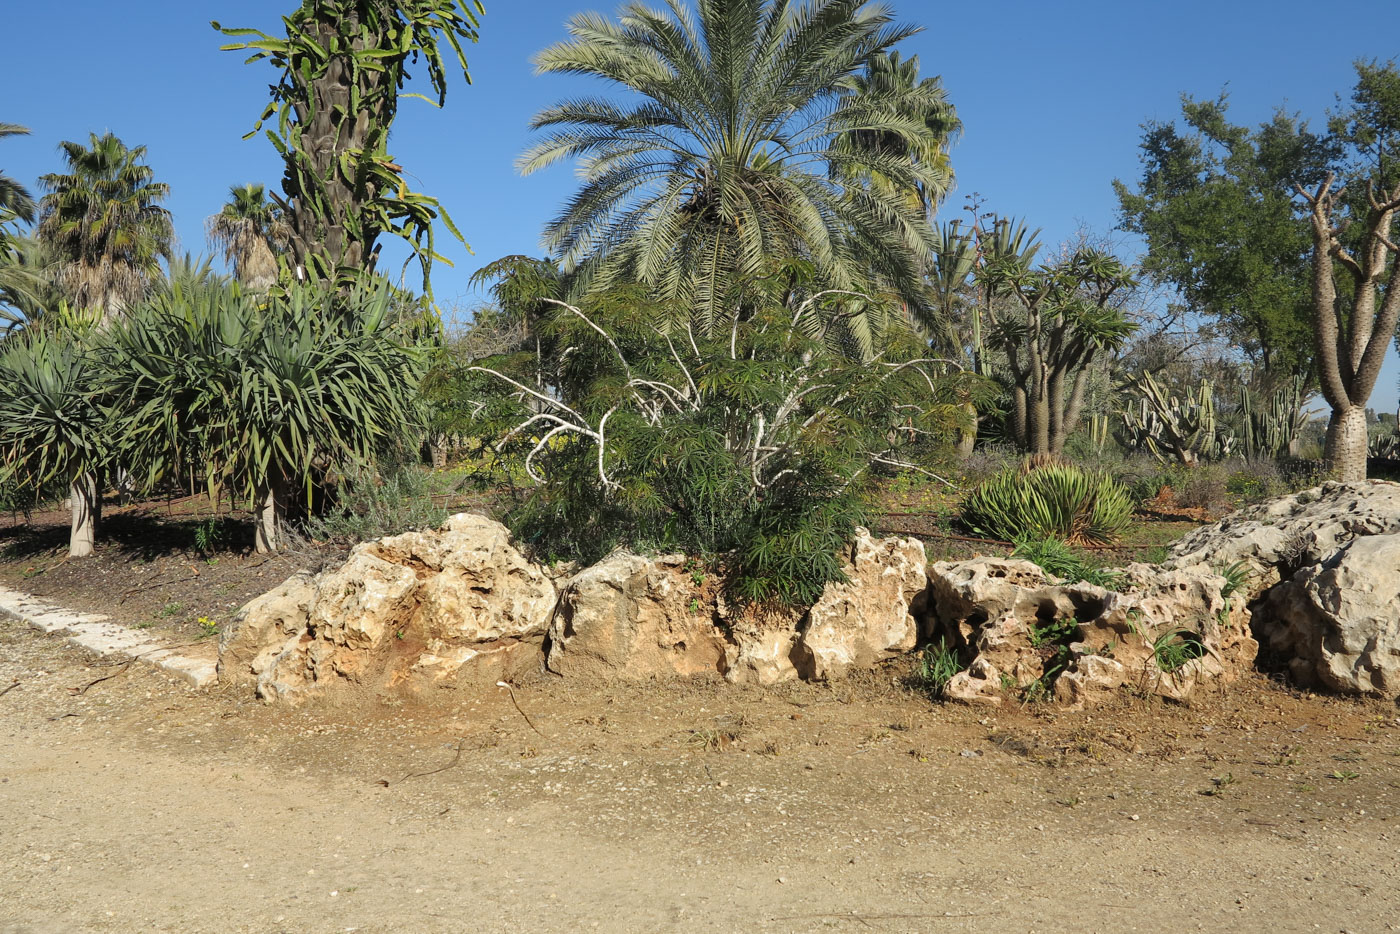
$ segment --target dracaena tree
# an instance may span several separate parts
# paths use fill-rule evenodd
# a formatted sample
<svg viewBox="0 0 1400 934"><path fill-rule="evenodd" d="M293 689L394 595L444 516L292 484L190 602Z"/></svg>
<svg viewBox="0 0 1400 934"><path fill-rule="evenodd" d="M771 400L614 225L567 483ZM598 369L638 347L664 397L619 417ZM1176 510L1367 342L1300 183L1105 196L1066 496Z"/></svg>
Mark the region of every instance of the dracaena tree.
<svg viewBox="0 0 1400 934"><path fill-rule="evenodd" d="M146 486L190 469L203 473L213 492L224 491L254 507L256 551L272 551L280 546L289 505L299 490L308 493L316 477L333 465L366 465L411 439L420 421L415 392L425 356L424 335L387 283L362 284L346 289L305 282L257 303L235 286L211 277L196 277L161 293L113 330L112 392L125 406L120 432L123 460L140 469Z"/></svg>
<svg viewBox="0 0 1400 934"><path fill-rule="evenodd" d="M247 39L221 48L251 52L248 62L269 61L279 73L270 100L253 132L272 122L265 133L284 161L283 196L276 199L284 212L292 257L305 273L324 279L353 278L376 263L380 235L401 237L419 261L427 287L435 253L434 222L440 219L454 236L461 237L447 212L434 197L409 190L402 167L387 149L400 98L412 96L435 102L421 93L405 92L411 64L422 60L437 107L446 101L449 55L470 82L463 44L476 41L483 8L479 0L304 0L296 11L282 18L283 35L275 36L256 29L214 27L229 36Z"/></svg>
<svg viewBox="0 0 1400 934"><path fill-rule="evenodd" d="M1130 270L1111 254L1083 245L1056 262L1031 269L1022 257L1011 252L987 264L982 276L1012 299L1010 307L986 306L990 342L1005 354L1012 403L1011 420L1012 435L1023 451L1035 454L1060 454L1081 417L1091 363L1119 351L1136 327L1125 315L1118 300L1135 282Z"/></svg>
<svg viewBox="0 0 1400 934"><path fill-rule="evenodd" d="M93 554L101 516L102 473L110 465L114 439L112 414L117 400L108 390L101 361L105 341L98 312L75 312L62 307L42 321L0 341L0 483L36 497L44 490L66 486L71 498L70 557L79 558Z"/></svg>
<svg viewBox="0 0 1400 934"><path fill-rule="evenodd" d="M803 279L820 289L892 293L911 303L923 301L922 273L935 240L921 200L908 192L940 192L948 183L946 163L936 156L948 139L931 126L926 109L903 108L884 95L852 93L851 85L872 60L918 30L895 22L885 5L854 0L696 0L670 0L660 9L636 2L624 4L615 20L583 13L568 21L570 38L537 54L537 71L601 77L628 99L597 96L569 99L539 112L531 125L544 134L517 163L528 174L565 160L577 160L583 185L546 229L545 243L583 290L632 281L650 288L664 305L708 335L723 332L776 297L799 309L811 293L790 286ZM884 326L869 316L898 305L853 298L849 332L867 358L875 352L870 335ZM814 334L824 329L816 317L801 322Z"/></svg>

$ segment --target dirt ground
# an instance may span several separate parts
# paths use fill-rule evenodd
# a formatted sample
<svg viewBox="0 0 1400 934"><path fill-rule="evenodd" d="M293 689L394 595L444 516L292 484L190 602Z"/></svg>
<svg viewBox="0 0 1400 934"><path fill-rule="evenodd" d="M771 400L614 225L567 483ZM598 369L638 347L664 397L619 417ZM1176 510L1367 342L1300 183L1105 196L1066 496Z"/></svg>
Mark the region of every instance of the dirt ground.
<svg viewBox="0 0 1400 934"><path fill-rule="evenodd" d="M586 689L547 675L506 690L479 695L448 691L404 702L342 695L295 709L267 707L235 692L193 692L141 666L104 667L58 638L0 621L0 933L72 932L926 932L1390 931L1400 929L1400 712L1394 705L1306 696L1259 678L1178 707L1132 698L1082 714L1031 706L993 712L937 705L901 686L897 667L836 687L793 685L767 690L703 683Z"/></svg>

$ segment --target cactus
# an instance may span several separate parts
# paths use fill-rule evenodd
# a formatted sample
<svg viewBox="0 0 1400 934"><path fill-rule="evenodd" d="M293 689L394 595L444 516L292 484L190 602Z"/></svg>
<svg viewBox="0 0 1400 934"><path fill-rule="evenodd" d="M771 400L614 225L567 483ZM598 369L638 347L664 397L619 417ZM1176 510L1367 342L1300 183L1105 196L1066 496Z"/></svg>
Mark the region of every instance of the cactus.
<svg viewBox="0 0 1400 934"><path fill-rule="evenodd" d="M1307 422L1309 415L1303 408L1305 380L1300 375L1270 395L1266 408L1257 409L1255 395L1246 387L1241 391L1240 409L1242 450L1246 457L1252 459L1278 458L1286 454L1296 454L1297 441Z"/></svg>
<svg viewBox="0 0 1400 934"><path fill-rule="evenodd" d="M1217 423L1211 380L1203 379L1195 392L1187 394L1184 400L1168 395L1148 372L1127 384L1141 394L1136 410L1130 409L1122 413L1126 441L1131 447L1148 450L1161 461L1171 458L1184 465L1194 465L1201 459L1213 460L1227 458L1234 449L1234 435Z"/></svg>

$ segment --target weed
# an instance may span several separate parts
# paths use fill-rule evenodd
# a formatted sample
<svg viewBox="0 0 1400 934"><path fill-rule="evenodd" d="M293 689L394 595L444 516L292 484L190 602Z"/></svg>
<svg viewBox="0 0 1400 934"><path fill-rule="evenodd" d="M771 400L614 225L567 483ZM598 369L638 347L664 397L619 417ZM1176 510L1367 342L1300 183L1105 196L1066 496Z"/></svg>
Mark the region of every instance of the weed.
<svg viewBox="0 0 1400 934"><path fill-rule="evenodd" d="M1348 770L1340 770L1331 772L1328 777L1339 782L1344 782L1353 780L1359 777L1359 773Z"/></svg>
<svg viewBox="0 0 1400 934"><path fill-rule="evenodd" d="M166 604L158 611L157 616L160 618L169 618L179 613L184 607L183 603L179 602L171 602Z"/></svg>
<svg viewBox="0 0 1400 934"><path fill-rule="evenodd" d="M199 554L207 556L219 549L225 544L229 537L228 521L223 517L212 517L196 525L193 535L194 545Z"/></svg>
<svg viewBox="0 0 1400 934"><path fill-rule="evenodd" d="M1167 673L1177 672L1193 660L1203 657L1206 653L1205 646L1199 635L1188 630L1174 629L1165 632L1158 636L1152 647L1154 661L1160 670Z"/></svg>
<svg viewBox="0 0 1400 934"><path fill-rule="evenodd" d="M1227 773L1223 776L1217 777L1211 779L1212 787L1199 793L1205 796L1218 796L1223 795L1227 787L1236 783L1232 773Z"/></svg>
<svg viewBox="0 0 1400 934"><path fill-rule="evenodd" d="M706 752L718 752L724 750L733 742L734 738L730 733L714 728L695 730L691 732L688 739L688 744L693 747Z"/></svg>
<svg viewBox="0 0 1400 934"><path fill-rule="evenodd" d="M205 616L200 616L197 620L197 624L200 628L199 638L204 638L219 635L219 623Z"/></svg>
<svg viewBox="0 0 1400 934"><path fill-rule="evenodd" d="M923 649L911 678L914 685L934 699L941 699L949 682L962 668L957 651L947 645L945 640L941 640L936 644L929 644Z"/></svg>

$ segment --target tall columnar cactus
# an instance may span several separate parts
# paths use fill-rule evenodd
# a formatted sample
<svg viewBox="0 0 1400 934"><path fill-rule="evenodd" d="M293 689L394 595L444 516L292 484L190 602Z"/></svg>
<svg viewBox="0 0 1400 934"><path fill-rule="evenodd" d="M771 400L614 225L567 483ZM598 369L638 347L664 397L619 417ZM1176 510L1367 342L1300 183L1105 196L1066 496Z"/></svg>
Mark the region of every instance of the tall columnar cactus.
<svg viewBox="0 0 1400 934"><path fill-rule="evenodd" d="M1135 448L1148 450L1162 462L1170 458L1184 465L1194 465L1204 458L1208 460L1227 458L1234 449L1234 435L1217 422L1211 381L1203 378L1196 391L1187 394L1184 400L1168 394L1148 372L1127 384L1140 394L1138 406L1122 413L1127 443Z"/></svg>
<svg viewBox="0 0 1400 934"><path fill-rule="evenodd" d="M1242 444L1243 452L1250 459L1277 458L1287 454L1296 455L1298 440L1308 421L1308 413L1303 409L1305 380L1300 375L1273 393L1262 409L1249 388L1242 389L1240 405Z"/></svg>

